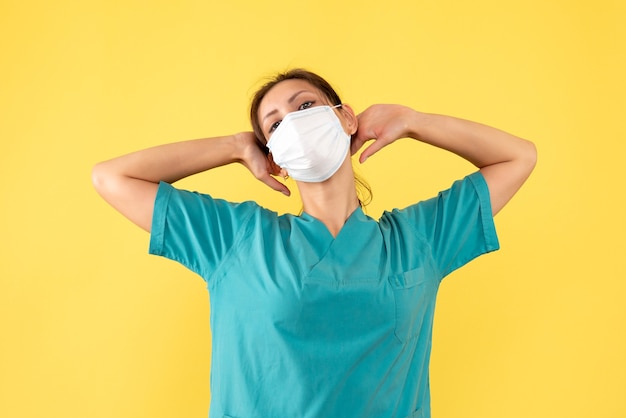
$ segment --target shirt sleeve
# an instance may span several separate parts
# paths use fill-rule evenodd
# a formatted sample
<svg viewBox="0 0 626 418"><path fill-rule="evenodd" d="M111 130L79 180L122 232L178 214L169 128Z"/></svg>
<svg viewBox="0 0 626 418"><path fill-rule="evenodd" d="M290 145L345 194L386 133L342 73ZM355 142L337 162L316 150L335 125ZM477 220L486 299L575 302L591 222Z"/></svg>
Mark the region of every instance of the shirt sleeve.
<svg viewBox="0 0 626 418"><path fill-rule="evenodd" d="M161 182L155 200L150 238L149 253L174 260L200 275L206 281L228 253L242 237L243 226L254 211L255 204L251 202L237 204L218 199L214 199L209 195L177 189L165 182Z"/></svg>
<svg viewBox="0 0 626 418"><path fill-rule="evenodd" d="M441 192L433 198L408 207L397 212L400 216L404 216L429 247L430 253L435 265L439 270L441 279L480 255L500 249L493 218L488 187L482 173L476 172L456 182L448 189Z"/></svg>

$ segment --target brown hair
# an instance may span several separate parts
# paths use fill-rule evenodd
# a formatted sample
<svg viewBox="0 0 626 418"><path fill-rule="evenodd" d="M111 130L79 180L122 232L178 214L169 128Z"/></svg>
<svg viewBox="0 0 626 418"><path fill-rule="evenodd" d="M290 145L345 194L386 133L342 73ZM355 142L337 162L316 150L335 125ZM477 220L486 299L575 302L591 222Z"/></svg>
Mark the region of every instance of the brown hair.
<svg viewBox="0 0 626 418"><path fill-rule="evenodd" d="M333 87L322 77L310 71L300 68L296 68L284 72L278 73L257 90L251 101L249 117L252 127L260 147L265 153L268 153L265 137L259 122L258 112L261 102L272 88L283 81L294 79L304 80L316 88L329 100L332 105L338 105L342 103L341 99ZM362 207L370 203L372 199L372 192L370 186L362 177L355 173L355 180L359 201Z"/></svg>

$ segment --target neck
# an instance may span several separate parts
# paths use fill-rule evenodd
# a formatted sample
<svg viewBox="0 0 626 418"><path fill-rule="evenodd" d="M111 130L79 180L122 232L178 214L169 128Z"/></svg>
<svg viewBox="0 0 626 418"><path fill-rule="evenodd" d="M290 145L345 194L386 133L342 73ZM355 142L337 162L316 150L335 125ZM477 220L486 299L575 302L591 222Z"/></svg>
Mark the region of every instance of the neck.
<svg viewBox="0 0 626 418"><path fill-rule="evenodd" d="M359 205L354 179L350 156L348 156L338 171L329 179L323 182L317 183L312 183L298 182L298 186L302 200L304 211L324 223L331 234L336 237L346 221Z"/></svg>

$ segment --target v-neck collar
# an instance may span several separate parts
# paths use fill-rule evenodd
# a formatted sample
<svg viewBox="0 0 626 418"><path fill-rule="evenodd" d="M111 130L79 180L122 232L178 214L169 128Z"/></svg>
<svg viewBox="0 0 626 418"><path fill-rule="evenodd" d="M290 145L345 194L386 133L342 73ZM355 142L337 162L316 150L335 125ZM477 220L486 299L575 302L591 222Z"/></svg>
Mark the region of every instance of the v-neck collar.
<svg viewBox="0 0 626 418"><path fill-rule="evenodd" d="M301 218L309 222L313 222L317 225L318 229L322 231L321 233L325 233L331 241L335 241L342 235L349 225L355 222L360 218L365 216L362 210L361 206L357 206L357 207L348 217L339 231L335 237L330 231L324 223L315 217L303 211L301 215L300 214Z"/></svg>
<svg viewBox="0 0 626 418"><path fill-rule="evenodd" d="M384 246L377 222L363 213L362 209L358 206L346 221L334 239L323 222L310 215L303 212L300 218L304 228L309 234L309 242L317 258L310 266L308 272L303 278L304 283L314 283L338 286L345 286L356 283L378 283L381 279L380 268L381 256ZM375 269L367 262L375 262Z"/></svg>

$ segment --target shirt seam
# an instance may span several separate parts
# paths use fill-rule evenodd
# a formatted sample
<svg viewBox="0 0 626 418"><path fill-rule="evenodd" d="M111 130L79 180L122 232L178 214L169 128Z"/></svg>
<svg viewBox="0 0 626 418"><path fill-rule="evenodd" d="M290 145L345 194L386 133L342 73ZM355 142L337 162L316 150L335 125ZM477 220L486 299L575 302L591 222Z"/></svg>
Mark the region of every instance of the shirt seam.
<svg viewBox="0 0 626 418"><path fill-rule="evenodd" d="M210 274L203 274L203 277L207 277L206 278L207 285L211 288L215 288L222 280L215 281L210 279L215 276L222 270L222 266L232 257L232 255L236 250L239 247L240 243L245 235L244 233L248 228L249 222L255 211L254 209L250 209L249 213L246 217L242 219L241 225L237 232L236 237L233 243Z"/></svg>
<svg viewBox="0 0 626 418"><path fill-rule="evenodd" d="M438 277L436 281L437 283L441 281L442 273L437 265L436 261L433 255L432 247L430 243L422 233L417 229L413 223L405 219L405 220L418 238L419 238L428 250L428 258L431 265L436 272ZM403 274L407 272L402 272ZM406 216L403 217L407 218ZM411 270L406 270L409 271Z"/></svg>

